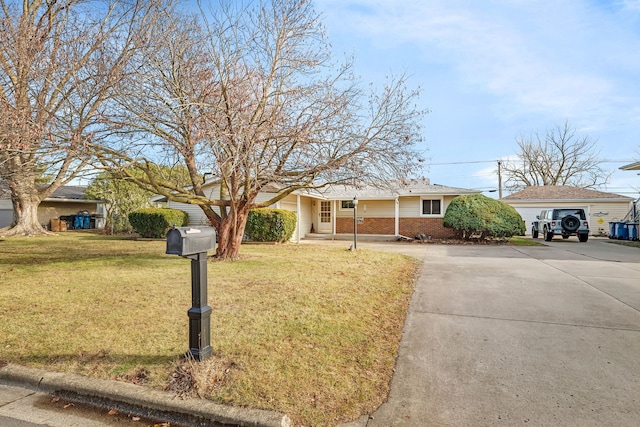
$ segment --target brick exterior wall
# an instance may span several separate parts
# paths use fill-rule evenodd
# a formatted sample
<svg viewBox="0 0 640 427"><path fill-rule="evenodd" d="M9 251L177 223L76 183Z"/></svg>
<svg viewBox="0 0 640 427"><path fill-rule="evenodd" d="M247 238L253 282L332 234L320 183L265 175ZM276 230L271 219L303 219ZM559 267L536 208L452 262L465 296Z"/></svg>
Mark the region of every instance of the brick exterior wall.
<svg viewBox="0 0 640 427"><path fill-rule="evenodd" d="M420 234L423 234L435 239L443 239L455 237L455 232L453 229L444 227L442 218L399 218L399 231L401 235L412 238Z"/></svg>
<svg viewBox="0 0 640 427"><path fill-rule="evenodd" d="M358 234L364 234L395 235L395 223L394 218L365 218L363 223L358 223ZM339 217L336 220L336 232L339 234L353 234L353 218Z"/></svg>
<svg viewBox="0 0 640 427"><path fill-rule="evenodd" d="M399 233L404 236L413 238L421 233L436 239L452 238L456 236L453 229L443 227L442 222L442 218L399 218ZM394 218L370 218L366 217L363 223L358 224L358 234L365 234L394 235L395 231L395 222ZM353 233L353 218L339 217L336 220L336 232L339 234L348 234Z"/></svg>

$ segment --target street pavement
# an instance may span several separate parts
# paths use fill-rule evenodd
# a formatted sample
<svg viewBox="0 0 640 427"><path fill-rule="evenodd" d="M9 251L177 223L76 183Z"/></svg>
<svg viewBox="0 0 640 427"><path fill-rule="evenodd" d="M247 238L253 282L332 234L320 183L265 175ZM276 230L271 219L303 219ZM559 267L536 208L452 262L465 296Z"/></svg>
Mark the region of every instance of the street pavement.
<svg viewBox="0 0 640 427"><path fill-rule="evenodd" d="M640 249L614 245L606 239L591 239L586 244L570 239L546 242L547 246L529 247L370 242L358 242L358 248L394 251L423 259L423 264L406 320L388 401L375 412L342 427L465 426L636 426L640 424ZM15 427L49 426L54 427L80 426L97 427L120 425L132 421L130 417L113 418L87 410L77 411L52 404L50 392L62 388L78 393L89 393L170 412L193 412L205 417L225 408L192 401L185 402L130 384L90 380L75 376L27 370L11 365L0 368L0 426ZM238 425L287 426L287 419L278 414L257 411L246 413L239 409L215 419L236 420ZM314 242L307 244L349 246L346 241Z"/></svg>

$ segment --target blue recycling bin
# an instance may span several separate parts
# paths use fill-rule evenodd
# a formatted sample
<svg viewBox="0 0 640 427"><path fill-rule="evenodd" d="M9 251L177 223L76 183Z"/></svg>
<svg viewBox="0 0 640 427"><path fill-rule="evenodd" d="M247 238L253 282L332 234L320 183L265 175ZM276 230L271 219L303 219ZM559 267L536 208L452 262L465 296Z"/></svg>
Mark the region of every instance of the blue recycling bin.
<svg viewBox="0 0 640 427"><path fill-rule="evenodd" d="M69 215L69 221L72 229L77 229L80 225L80 221L78 217L78 215L72 214L73 215Z"/></svg>
<svg viewBox="0 0 640 427"><path fill-rule="evenodd" d="M616 234L616 222L609 222L609 236L608 234L609 239L614 239Z"/></svg>
<svg viewBox="0 0 640 427"><path fill-rule="evenodd" d="M629 236L628 231L628 227L627 223L621 222L617 222L616 225L616 239L621 240L628 240Z"/></svg>
<svg viewBox="0 0 640 427"><path fill-rule="evenodd" d="M628 226L628 236L629 240L638 240L639 238L639 223L637 222L632 222L627 224Z"/></svg>
<svg viewBox="0 0 640 427"><path fill-rule="evenodd" d="M73 229L89 229L90 227L90 215L78 214L74 214L76 215L70 215L73 219Z"/></svg>

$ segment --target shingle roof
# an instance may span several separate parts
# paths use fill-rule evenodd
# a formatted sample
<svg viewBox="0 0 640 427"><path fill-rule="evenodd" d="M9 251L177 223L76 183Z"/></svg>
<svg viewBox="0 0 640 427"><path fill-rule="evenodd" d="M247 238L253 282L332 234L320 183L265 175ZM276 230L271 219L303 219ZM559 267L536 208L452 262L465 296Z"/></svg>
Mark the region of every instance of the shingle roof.
<svg viewBox="0 0 640 427"><path fill-rule="evenodd" d="M503 198L503 200L584 200L603 199L634 200L630 197L589 189L567 186L530 186L518 192L509 195Z"/></svg>
<svg viewBox="0 0 640 427"><path fill-rule="evenodd" d="M55 190L47 199L50 200L54 199L77 200L87 200L86 193L87 186L62 186Z"/></svg>
<svg viewBox="0 0 640 427"><path fill-rule="evenodd" d="M67 201L72 200L77 200L88 201L86 194L87 186L62 186L55 190L46 200L51 201L63 200ZM0 183L0 199L11 199L11 194L7 185L3 183Z"/></svg>
<svg viewBox="0 0 640 427"><path fill-rule="evenodd" d="M432 195L437 196L450 195L475 194L480 192L476 190L444 186L437 184L430 184L429 179L415 179L402 182L394 182L379 186L331 186L319 191L323 198L339 200L347 200L351 199L355 196L362 200L376 200L393 199L399 196L411 196Z"/></svg>

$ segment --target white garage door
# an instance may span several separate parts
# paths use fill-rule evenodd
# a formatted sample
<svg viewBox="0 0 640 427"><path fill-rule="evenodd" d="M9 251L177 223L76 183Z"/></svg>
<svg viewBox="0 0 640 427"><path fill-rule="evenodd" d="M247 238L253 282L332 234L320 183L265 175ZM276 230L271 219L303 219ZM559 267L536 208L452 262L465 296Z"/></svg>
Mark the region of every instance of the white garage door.
<svg viewBox="0 0 640 427"><path fill-rule="evenodd" d="M535 208L527 207L515 207L516 211L520 214L524 221L526 226L526 234L529 235L531 234L531 230L532 222L537 220L536 217L545 208L541 208L537 207Z"/></svg>
<svg viewBox="0 0 640 427"><path fill-rule="evenodd" d="M0 228L9 226L10 225L13 218L13 211L11 208L10 210L6 209L0 209Z"/></svg>

